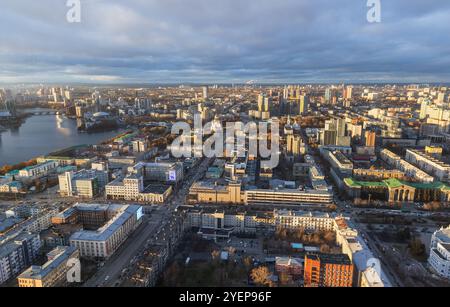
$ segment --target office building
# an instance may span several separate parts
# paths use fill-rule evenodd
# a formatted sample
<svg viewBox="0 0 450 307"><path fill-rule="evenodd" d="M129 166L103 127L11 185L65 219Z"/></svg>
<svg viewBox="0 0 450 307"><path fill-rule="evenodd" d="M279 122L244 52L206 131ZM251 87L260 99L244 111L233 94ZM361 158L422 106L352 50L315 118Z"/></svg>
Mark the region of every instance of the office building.
<svg viewBox="0 0 450 307"><path fill-rule="evenodd" d="M302 95L300 96L299 97L299 114L302 115L307 113L308 111L310 101L310 97L307 95Z"/></svg>
<svg viewBox="0 0 450 307"><path fill-rule="evenodd" d="M344 86L343 92L343 96L344 100L351 100L353 96L353 87L351 86L346 86L345 88Z"/></svg>
<svg viewBox="0 0 450 307"><path fill-rule="evenodd" d="M324 100L325 104L332 104L333 102L333 97L335 97L334 89L330 88L326 88L324 96Z"/></svg>
<svg viewBox="0 0 450 307"><path fill-rule="evenodd" d="M231 182L225 185L216 184L215 182L207 181L197 181L189 188L188 203L217 203L240 204L244 204L246 199L245 193L242 191L240 182Z"/></svg>
<svg viewBox="0 0 450 307"><path fill-rule="evenodd" d="M368 147L375 147L376 143L376 133L373 131L365 131L365 135L364 133L365 139L365 146Z"/></svg>
<svg viewBox="0 0 450 307"><path fill-rule="evenodd" d="M292 156L297 157L306 153L306 147L304 143L302 138L299 136L289 134L286 138L287 147L286 145L287 153L290 155L294 155Z"/></svg>
<svg viewBox="0 0 450 307"><path fill-rule="evenodd" d="M132 147L133 153L142 153L147 151L148 149L148 144L145 140L141 139L137 140L134 140L132 143Z"/></svg>
<svg viewBox="0 0 450 307"><path fill-rule="evenodd" d="M351 137L346 135L346 126L345 119L336 117L329 120L325 121L325 128L321 132L321 145L326 146L350 146L351 142Z"/></svg>
<svg viewBox="0 0 450 307"><path fill-rule="evenodd" d="M249 189L245 191L246 204L255 205L289 205L312 204L330 204L333 200L333 194L327 189L306 189L302 190L298 189L286 188L281 189L277 188L278 189Z"/></svg>
<svg viewBox="0 0 450 307"><path fill-rule="evenodd" d="M139 226L142 221L142 207L137 205L112 205L106 206L94 205L84 205L84 210L93 211L104 211L107 216L111 218L100 228L96 230L84 230L74 233L70 238L70 245L78 248L81 257L92 258L110 258L113 254L135 229Z"/></svg>
<svg viewBox="0 0 450 307"><path fill-rule="evenodd" d="M172 185L154 184L150 184L144 187L144 178L142 175L134 174L130 174L123 178L118 178L106 185L105 190L106 198L113 200L122 200L142 202L153 204L163 204L171 194L173 190Z"/></svg>
<svg viewBox="0 0 450 307"><path fill-rule="evenodd" d="M183 180L183 164L180 162L160 162L152 163L144 162L140 162L132 167L127 168L130 174L137 174L138 176L142 175L144 181L154 181L166 184L177 184Z"/></svg>
<svg viewBox="0 0 450 307"><path fill-rule="evenodd" d="M59 191L61 196L66 197L92 198L98 195L103 191L105 187L108 182L108 172L92 169L90 170L81 170L77 172L66 172L58 176L59 184Z"/></svg>
<svg viewBox="0 0 450 307"><path fill-rule="evenodd" d="M269 97L265 94L260 94L259 93L257 102L258 106L258 111L253 113L252 112L254 118L265 120L269 119L273 107L272 104L273 102L272 97Z"/></svg>

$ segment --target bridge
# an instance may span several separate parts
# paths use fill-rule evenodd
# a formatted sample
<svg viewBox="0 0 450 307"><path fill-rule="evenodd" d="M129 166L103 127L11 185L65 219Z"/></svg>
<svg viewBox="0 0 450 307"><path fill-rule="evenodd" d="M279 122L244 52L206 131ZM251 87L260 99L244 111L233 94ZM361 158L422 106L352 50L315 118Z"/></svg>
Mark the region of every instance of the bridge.
<svg viewBox="0 0 450 307"><path fill-rule="evenodd" d="M61 111L43 111L41 112L32 112L31 114L35 116L44 115L60 115L64 113Z"/></svg>

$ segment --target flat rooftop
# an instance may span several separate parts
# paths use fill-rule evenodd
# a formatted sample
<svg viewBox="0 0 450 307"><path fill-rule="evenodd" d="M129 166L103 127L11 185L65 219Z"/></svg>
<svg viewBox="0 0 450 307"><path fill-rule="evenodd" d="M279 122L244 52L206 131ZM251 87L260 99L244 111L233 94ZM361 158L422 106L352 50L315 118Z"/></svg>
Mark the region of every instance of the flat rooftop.
<svg viewBox="0 0 450 307"><path fill-rule="evenodd" d="M103 226L95 231L85 230L74 233L70 238L70 241L74 240L89 241L105 241L119 229L130 217L134 215L138 215L139 210L142 210L142 207L138 205L109 205L107 210L114 210L116 215Z"/></svg>
<svg viewBox="0 0 450 307"><path fill-rule="evenodd" d="M42 266L30 266L27 270L20 274L18 278L37 279L39 280L44 278L50 273L71 257L71 256L77 249L76 247L68 246L60 246L55 249L51 251L53 258L52 260L48 261Z"/></svg>
<svg viewBox="0 0 450 307"><path fill-rule="evenodd" d="M172 186L168 185L151 184L146 186L143 192L144 193L159 194L163 194Z"/></svg>
<svg viewBox="0 0 450 307"><path fill-rule="evenodd" d="M450 168L450 165L428 154L424 151L422 150L410 149L406 150L408 151L418 155L428 160L433 163L438 165L439 167L446 168Z"/></svg>

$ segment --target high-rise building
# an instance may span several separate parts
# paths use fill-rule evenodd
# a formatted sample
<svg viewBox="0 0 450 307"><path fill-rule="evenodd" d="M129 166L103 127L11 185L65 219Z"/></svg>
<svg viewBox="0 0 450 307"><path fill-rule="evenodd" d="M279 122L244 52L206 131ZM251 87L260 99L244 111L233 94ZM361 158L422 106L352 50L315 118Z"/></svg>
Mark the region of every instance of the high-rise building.
<svg viewBox="0 0 450 307"><path fill-rule="evenodd" d="M207 99L209 98L208 93L208 86L205 86L201 89L203 89L203 99Z"/></svg>
<svg viewBox="0 0 450 307"><path fill-rule="evenodd" d="M375 147L376 143L376 133L373 131L366 131L365 134L365 146L368 147Z"/></svg>
<svg viewBox="0 0 450 307"><path fill-rule="evenodd" d="M324 101L326 104L330 104L331 102L332 93L332 89L330 88L328 88L325 90Z"/></svg>
<svg viewBox="0 0 450 307"><path fill-rule="evenodd" d="M137 139L139 140L135 140L132 142L133 150L134 153L139 153L146 152L148 149L148 143L143 139Z"/></svg>
<svg viewBox="0 0 450 307"><path fill-rule="evenodd" d="M351 86L346 86L345 88L344 86L343 94L343 98L346 100L351 100L352 98L353 91L353 87Z"/></svg>
<svg viewBox="0 0 450 307"><path fill-rule="evenodd" d="M439 92L437 96L437 101L435 102L440 103L444 103L446 99L446 93L444 92Z"/></svg>
<svg viewBox="0 0 450 307"><path fill-rule="evenodd" d="M421 97L418 101L419 102L421 106L420 111L420 119L425 119L427 116L427 110L430 103L429 99Z"/></svg>
<svg viewBox="0 0 450 307"><path fill-rule="evenodd" d="M141 98L135 98L135 108L139 110L149 111L151 104L151 99Z"/></svg>
<svg viewBox="0 0 450 307"><path fill-rule="evenodd" d="M307 113L308 111L310 99L308 95L301 95L299 98L299 114L301 115Z"/></svg>
<svg viewBox="0 0 450 307"><path fill-rule="evenodd" d="M84 169L74 173L72 171L63 173L58 176L59 184L59 189L60 195L64 197L68 196L72 197L73 196L83 198L92 198L98 195L103 191L105 187L108 182L108 171L101 171L93 169L89 170Z"/></svg>
<svg viewBox="0 0 450 307"><path fill-rule="evenodd" d="M270 112L272 101L271 97L268 97L264 94L260 94L258 97L258 111L261 112Z"/></svg>
<svg viewBox="0 0 450 307"><path fill-rule="evenodd" d="M287 153L292 155L295 156L300 156L300 155L305 153L306 151L305 145L301 137L299 136L295 136L291 134L289 134L286 139L287 145Z"/></svg>
<svg viewBox="0 0 450 307"><path fill-rule="evenodd" d="M321 140L321 144L326 146L330 145L335 146L350 146L351 141L351 137L346 136L346 124L345 119L337 117L329 120L325 121L325 127L322 133Z"/></svg>
<svg viewBox="0 0 450 307"><path fill-rule="evenodd" d="M272 109L272 97L268 97L264 94L260 94L259 96L258 94L258 115L257 117L261 119L266 119L270 118L270 113Z"/></svg>

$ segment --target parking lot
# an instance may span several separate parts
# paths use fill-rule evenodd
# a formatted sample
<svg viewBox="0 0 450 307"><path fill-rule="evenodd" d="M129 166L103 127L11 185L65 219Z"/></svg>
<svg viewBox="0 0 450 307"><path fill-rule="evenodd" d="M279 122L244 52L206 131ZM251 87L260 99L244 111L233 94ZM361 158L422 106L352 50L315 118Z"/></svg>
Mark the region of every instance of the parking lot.
<svg viewBox="0 0 450 307"><path fill-rule="evenodd" d="M263 248L262 239L258 238L241 238L233 236L226 241L218 242L218 245L221 246L222 250L227 251L231 251L230 256L239 259L245 256L250 256L255 258L258 262L264 261L265 257L266 257Z"/></svg>

